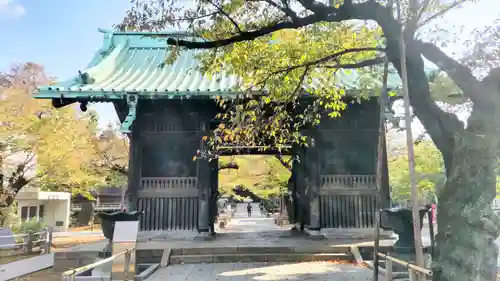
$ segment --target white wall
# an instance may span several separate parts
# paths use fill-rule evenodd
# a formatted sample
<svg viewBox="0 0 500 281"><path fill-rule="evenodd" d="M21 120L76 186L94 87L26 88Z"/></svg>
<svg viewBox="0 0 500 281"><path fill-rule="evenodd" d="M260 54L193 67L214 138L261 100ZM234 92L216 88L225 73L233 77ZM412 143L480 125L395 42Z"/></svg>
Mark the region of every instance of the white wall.
<svg viewBox="0 0 500 281"><path fill-rule="evenodd" d="M50 226L54 227L54 231L67 231L69 224L70 209L69 202L65 200L47 200L45 206L45 211L43 219L44 223ZM56 227L56 221L63 221L63 226Z"/></svg>
<svg viewBox="0 0 500 281"><path fill-rule="evenodd" d="M18 213L20 217L22 213L21 211L23 207L24 207L37 206L36 218L40 215L39 205L44 205L43 217L40 218L45 225L54 227L54 231L67 231L69 226L70 206L69 200L38 200L18 199ZM63 226L56 227L56 221L63 221Z"/></svg>

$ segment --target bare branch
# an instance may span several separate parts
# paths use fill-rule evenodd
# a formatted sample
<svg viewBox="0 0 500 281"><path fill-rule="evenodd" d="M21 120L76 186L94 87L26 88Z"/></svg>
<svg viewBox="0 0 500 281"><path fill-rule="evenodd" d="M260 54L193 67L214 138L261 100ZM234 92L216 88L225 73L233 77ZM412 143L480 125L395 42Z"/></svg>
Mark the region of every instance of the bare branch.
<svg viewBox="0 0 500 281"><path fill-rule="evenodd" d="M102 157L106 162L110 170L115 171L123 175L128 176L128 170L126 167L113 163L113 160L108 157L105 153L102 153L101 155ZM101 165L101 169L103 166L104 165ZM115 158L114 160L116 160Z"/></svg>
<svg viewBox="0 0 500 281"><path fill-rule="evenodd" d="M172 19L173 22L180 21L194 21L199 20L204 18L213 16L219 13L220 12L215 11L207 14L200 15L193 17L182 17L174 19Z"/></svg>
<svg viewBox="0 0 500 281"><path fill-rule="evenodd" d="M431 0L424 0L420 8L417 1L412 0L411 3L413 3L413 10L408 21L407 26L405 32L412 34L418 29L418 24L423 14L426 10L430 4Z"/></svg>
<svg viewBox="0 0 500 281"><path fill-rule="evenodd" d="M284 12L292 21L296 21L299 18L297 14L290 8L289 3L287 0L281 0L281 2L283 6L278 5L278 4L271 0L264 0L265 2L274 7Z"/></svg>
<svg viewBox="0 0 500 281"><path fill-rule="evenodd" d="M244 32L240 29L240 28L238 24L228 13L224 11L223 7L218 5L212 1L211 0L207 0L207 2L209 2L211 4L223 15L233 24L235 28L240 34Z"/></svg>
<svg viewBox="0 0 500 281"><path fill-rule="evenodd" d="M416 26L415 30L425 25L431 21L443 15L452 9L457 7L462 4L470 0L460 0L456 2L445 8L441 10L435 14L427 18ZM423 12L423 8L421 11Z"/></svg>
<svg viewBox="0 0 500 281"><path fill-rule="evenodd" d="M298 82L294 91L293 92L294 97L298 91L301 89L303 82L307 75L309 71L310 66L306 66Z"/></svg>
<svg viewBox="0 0 500 281"><path fill-rule="evenodd" d="M297 20L299 18L296 12L291 9L289 5L289 0L281 0L281 2L283 6L281 6L272 0L246 0L249 2L262 2L266 3L270 6L271 6L280 11L281 11L288 17L293 21Z"/></svg>

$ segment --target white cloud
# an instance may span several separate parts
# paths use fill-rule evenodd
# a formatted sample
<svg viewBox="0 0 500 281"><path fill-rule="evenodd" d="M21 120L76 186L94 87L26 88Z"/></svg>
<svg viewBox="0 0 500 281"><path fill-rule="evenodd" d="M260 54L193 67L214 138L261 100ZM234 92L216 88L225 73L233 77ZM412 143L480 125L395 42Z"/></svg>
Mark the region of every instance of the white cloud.
<svg viewBox="0 0 500 281"><path fill-rule="evenodd" d="M26 12L24 6L12 0L0 0L0 19L16 19L22 17Z"/></svg>

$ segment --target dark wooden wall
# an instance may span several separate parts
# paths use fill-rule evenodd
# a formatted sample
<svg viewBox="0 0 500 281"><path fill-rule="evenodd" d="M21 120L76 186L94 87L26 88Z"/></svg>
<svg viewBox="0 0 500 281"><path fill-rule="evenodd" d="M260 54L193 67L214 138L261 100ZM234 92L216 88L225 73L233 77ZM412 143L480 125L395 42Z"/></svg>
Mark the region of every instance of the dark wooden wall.
<svg viewBox="0 0 500 281"><path fill-rule="evenodd" d="M215 208L217 196L217 163L203 160L192 161L196 151L205 145L202 141L202 136L209 134L212 119L219 110L212 100L140 100L137 119L134 123L131 136L130 167L128 198L133 209L145 211L145 215L141 218L141 230L191 230L206 231L212 224L217 213ZM379 108L378 103L376 99L358 104L351 104L338 120L325 118L317 128L309 128L305 133L309 135L312 141L307 148L295 146L292 152L301 159L294 162L291 183L293 208L290 215L295 222L312 230L323 228L372 228L373 224L377 191L376 182L376 170L379 127ZM387 171L387 159L385 156L381 192L381 207L389 207L389 191Z"/></svg>
<svg viewBox="0 0 500 281"><path fill-rule="evenodd" d="M375 214L377 190L376 179L380 112L379 105L376 99L372 100L348 104L348 108L339 119L326 119L322 121L317 131L318 146L321 151L319 159L320 163L320 190L321 228L373 228ZM387 158L384 162L382 186L380 191L381 207L389 207L389 189L387 175Z"/></svg>
<svg viewBox="0 0 500 281"><path fill-rule="evenodd" d="M199 229L199 221L200 207L200 161L194 161L193 158L200 147L202 137L207 131L207 124L214 114L207 109L216 108L208 106L203 103L214 104L209 100L202 101L190 100L141 100L139 106L136 120L133 126L132 134L131 153L133 173L129 188L135 191L137 203L137 210L145 212L140 221L141 230L194 230Z"/></svg>

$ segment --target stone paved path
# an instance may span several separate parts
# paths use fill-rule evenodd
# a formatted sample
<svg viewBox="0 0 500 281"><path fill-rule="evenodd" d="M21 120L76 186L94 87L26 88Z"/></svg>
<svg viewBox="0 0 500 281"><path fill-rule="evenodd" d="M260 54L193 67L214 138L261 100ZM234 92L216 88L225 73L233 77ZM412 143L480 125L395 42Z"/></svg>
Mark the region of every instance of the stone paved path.
<svg viewBox="0 0 500 281"><path fill-rule="evenodd" d="M316 241L312 241L303 235L291 231L287 228L282 228L276 225L273 218L268 218L260 215L258 204L254 204L253 209L252 216L248 217L246 211L245 204L239 204L235 215L225 228L217 230L217 235L216 239L209 241L201 241L192 239L198 234L194 231L164 232L159 232L139 233L138 249L192 248L197 247L220 247L243 246L267 247L280 246L294 246L312 248L319 248L323 249L330 246L347 246L351 245L366 246L374 244L370 239L355 239L349 236L341 237L337 235L326 240ZM82 245L72 248L71 251L99 251L105 246L106 240L102 242ZM385 246L394 244L394 240L382 240L381 245Z"/></svg>
<svg viewBox="0 0 500 281"><path fill-rule="evenodd" d="M212 281L240 281L267 280L271 281L292 280L322 281L331 280L360 281L366 281L371 280L372 274L371 270L364 267L347 264L338 264L326 262L311 262L307 263L282 264L270 263L253 263L201 264L175 265L161 269L148 278L146 281L157 281L161 280L178 281L193 281L197 280Z"/></svg>
<svg viewBox="0 0 500 281"><path fill-rule="evenodd" d="M147 280L193 281L197 280L214 281L239 281L262 280L276 281L287 280L306 280L310 281L329 280L345 280L360 281L371 280L371 271L363 267L347 264L338 264L327 262L311 262L307 263L235 263L201 264L173 265L159 270ZM257 204L253 205L252 217L247 216L245 204L237 205L237 211L233 219L229 222L224 230L219 230L218 235L228 237L220 240L228 244L228 239L234 241L245 240L249 243L267 244L277 238L285 239L290 232L288 229L277 226L273 219L261 215Z"/></svg>
<svg viewBox="0 0 500 281"><path fill-rule="evenodd" d="M249 217L246 210L246 204L238 204L236 210L234 217L228 223L225 229L219 229L217 233L241 233L256 234L264 232L284 232L290 230L287 228L282 228L275 224L273 217L268 217L261 215L258 204L252 204L252 215Z"/></svg>

